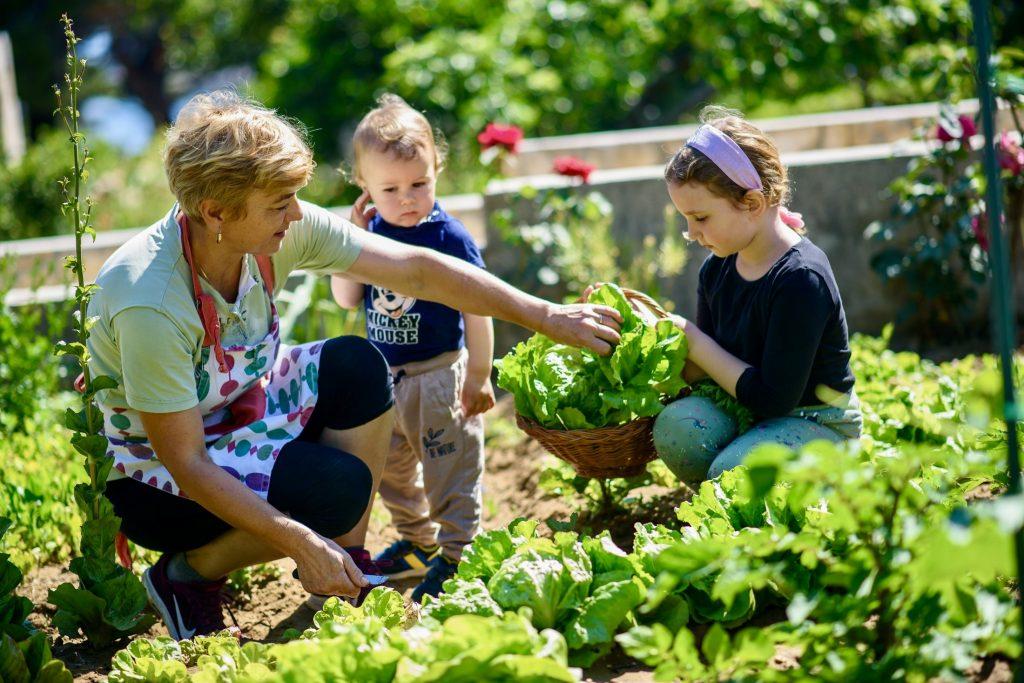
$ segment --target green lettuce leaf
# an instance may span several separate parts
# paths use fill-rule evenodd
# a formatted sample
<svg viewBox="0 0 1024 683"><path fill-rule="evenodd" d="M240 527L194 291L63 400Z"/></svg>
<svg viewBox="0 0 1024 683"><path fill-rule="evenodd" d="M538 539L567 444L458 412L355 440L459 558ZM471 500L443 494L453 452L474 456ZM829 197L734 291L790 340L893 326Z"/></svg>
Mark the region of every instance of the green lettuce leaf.
<svg viewBox="0 0 1024 683"><path fill-rule="evenodd" d="M669 320L661 320L651 326L633 311L620 287L608 284L596 289L589 300L593 303L611 306L622 314L621 339L609 356L601 356L591 351L558 344L539 334L519 344L503 358L497 361L499 386L513 394L517 412L547 428L562 429L582 429L624 424L640 417L653 417L662 410L664 400L675 397L686 385L681 375L688 351L686 335Z"/></svg>

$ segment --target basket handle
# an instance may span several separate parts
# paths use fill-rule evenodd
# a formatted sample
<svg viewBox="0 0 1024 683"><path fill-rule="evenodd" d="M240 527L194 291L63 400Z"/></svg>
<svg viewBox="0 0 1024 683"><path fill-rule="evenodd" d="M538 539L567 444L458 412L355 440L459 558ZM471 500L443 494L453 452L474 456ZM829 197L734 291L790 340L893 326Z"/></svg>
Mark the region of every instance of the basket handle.
<svg viewBox="0 0 1024 683"><path fill-rule="evenodd" d="M630 303L635 309L639 305L646 307L660 319L669 319L670 315L660 304L647 294L633 289L623 287L622 290L625 296Z"/></svg>

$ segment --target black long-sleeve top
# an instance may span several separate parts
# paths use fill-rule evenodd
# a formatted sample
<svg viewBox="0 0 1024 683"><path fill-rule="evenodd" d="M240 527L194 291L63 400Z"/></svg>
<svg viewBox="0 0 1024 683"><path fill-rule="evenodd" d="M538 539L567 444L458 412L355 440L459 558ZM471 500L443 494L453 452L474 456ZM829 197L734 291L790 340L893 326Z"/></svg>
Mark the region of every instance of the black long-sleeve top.
<svg viewBox="0 0 1024 683"><path fill-rule="evenodd" d="M828 259L822 250L805 237L792 247L760 278L754 281L744 280L737 271L735 254L724 258L709 256L700 268L696 325L730 353L751 366L739 378L736 389L738 400L759 416L768 417L783 415L798 407L823 404L823 398L816 390L821 384L841 393L849 392L855 382L849 363L850 355L847 324L842 302Z"/></svg>

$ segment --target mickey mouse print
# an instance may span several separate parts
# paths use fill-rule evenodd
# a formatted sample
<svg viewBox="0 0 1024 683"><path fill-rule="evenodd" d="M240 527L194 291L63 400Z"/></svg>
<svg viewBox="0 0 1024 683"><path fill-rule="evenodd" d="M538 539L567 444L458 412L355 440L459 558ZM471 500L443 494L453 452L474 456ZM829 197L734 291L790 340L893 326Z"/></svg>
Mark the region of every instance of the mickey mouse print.
<svg viewBox="0 0 1024 683"><path fill-rule="evenodd" d="M420 342L420 324L421 314L408 312L416 304L417 298L408 297L383 287L372 286L370 297L371 307L367 311L367 337L371 342L392 345L414 345Z"/></svg>

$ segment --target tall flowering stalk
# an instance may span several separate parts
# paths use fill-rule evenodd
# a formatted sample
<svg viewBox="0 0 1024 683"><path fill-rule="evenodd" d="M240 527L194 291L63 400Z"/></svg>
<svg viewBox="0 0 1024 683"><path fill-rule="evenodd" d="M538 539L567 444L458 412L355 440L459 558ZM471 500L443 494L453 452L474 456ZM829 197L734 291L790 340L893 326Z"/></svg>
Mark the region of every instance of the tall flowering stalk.
<svg viewBox="0 0 1024 683"><path fill-rule="evenodd" d="M77 57L76 45L79 41L72 29L72 23L65 13L62 17L67 49L67 70L63 89L54 85L58 114L67 128L73 152L73 176L60 181L63 193L62 213L71 219L76 245L75 255L67 258L66 266L76 276L74 322L75 340L56 343L55 354L74 356L83 374L75 386L81 390L82 409L67 408L64 424L73 432L71 444L84 458L89 481L75 486L75 499L84 516L79 556L70 561L70 570L80 578L79 588L65 582L49 593L48 600L58 608L52 620L63 636L74 637L81 633L95 646L102 647L121 638L147 630L154 620L146 610L146 594L138 578L115 562L115 540L120 523L104 493L106 480L113 463L107 455L107 442L102 432L103 420L94 398L98 391L117 387L116 379L108 376L91 376L87 341L95 319L87 316L88 304L98 285L85 283L82 255L82 240L87 235L95 240L95 231L91 224L93 204L91 198L82 196L90 158L84 135L80 130L78 105L86 61Z"/></svg>

